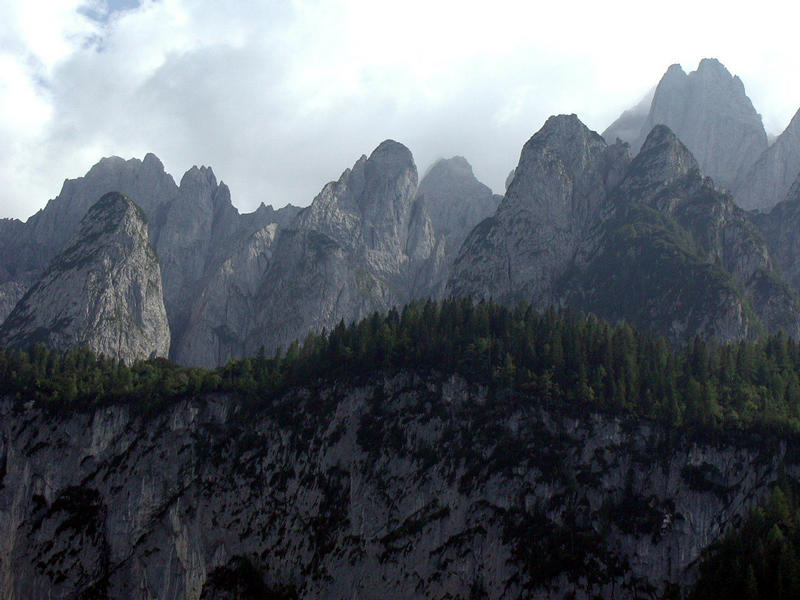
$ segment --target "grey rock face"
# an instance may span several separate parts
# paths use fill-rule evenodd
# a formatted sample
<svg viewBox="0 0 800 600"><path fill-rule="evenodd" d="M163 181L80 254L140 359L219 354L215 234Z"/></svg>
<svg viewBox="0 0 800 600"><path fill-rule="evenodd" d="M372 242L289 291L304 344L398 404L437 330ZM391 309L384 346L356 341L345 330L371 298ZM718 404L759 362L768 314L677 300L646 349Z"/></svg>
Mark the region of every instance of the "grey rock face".
<svg viewBox="0 0 800 600"><path fill-rule="evenodd" d="M608 146L574 117L553 117L525 146L515 176L495 216L479 224L468 237L457 257L448 288L454 294L499 300L511 304L523 299L539 307L564 304L615 320L620 319L664 335L674 343L684 343L697 334L725 341L753 337L761 333L782 331L795 338L800 337L800 304L789 286L778 273L763 238L749 216L703 174L691 153L667 126L655 126L636 158L629 163L626 144Z"/></svg>
<svg viewBox="0 0 800 600"><path fill-rule="evenodd" d="M598 242L599 226L608 210L607 193L618 181L629 159L626 145L607 146L601 137L584 126L575 115L552 117L524 146L514 177L495 215L479 224L467 237L455 262L447 289L454 294L497 299L510 302L525 298L540 307L559 302L557 284L570 268L581 263Z"/></svg>
<svg viewBox="0 0 800 600"><path fill-rule="evenodd" d="M274 222L285 227L300 211L298 207L287 206L278 210L262 205L253 213L240 215L232 205L228 188L217 181L211 169L206 167L189 169L178 187L155 155L149 154L141 161L136 159L104 158L83 177L66 181L59 196L25 223L9 220L0 220L0 323L5 319L30 286L40 277L49 263L77 231L79 222L93 201L108 192L118 190L138 203L147 215L149 235L160 259L165 300L175 346L171 356L176 354L194 304L200 297L204 287L229 259L234 261L243 244L258 231ZM251 275L243 274L245 282Z"/></svg>
<svg viewBox="0 0 800 600"><path fill-rule="evenodd" d="M678 65L671 66L656 88L649 115L640 132L639 143L643 143L652 128L659 124L667 125L687 147L696 158L703 172L713 178L715 182L730 189L735 189L741 176L749 170L767 147L767 138L760 116L755 110L739 78L731 75L717 59L702 59L697 70L686 75Z"/></svg>
<svg viewBox="0 0 800 600"><path fill-rule="evenodd" d="M461 246L469 233L478 223L494 214L502 198L475 178L471 165L462 157L438 160L429 170L421 181L417 194L418 210L425 213L427 220L421 213L418 218L419 230L417 235L426 238L416 245L427 250L429 258L412 290L412 297L441 297L445 292L446 283L450 275L450 268ZM432 254L427 248L434 248Z"/></svg>
<svg viewBox="0 0 800 600"><path fill-rule="evenodd" d="M177 188L171 176L166 173L160 160L154 154L147 154L143 161L136 159L124 160L118 157L105 158L92 167L84 177L65 181L59 196L49 202L46 207L31 217L26 224L29 237L44 245L50 255L47 260L63 249L66 243L74 236L83 217L98 198L111 191L117 191L133 199L152 221L152 225L157 225L157 215L160 208L176 196Z"/></svg>
<svg viewBox="0 0 800 600"><path fill-rule="evenodd" d="M476 224L494 214L499 204L500 197L493 194L490 188L479 182L474 176L471 165L462 157L454 157L450 159L441 159L432 166L420 183L418 195L424 199L425 207L436 235L446 237L448 252L457 251L467 234Z"/></svg>
<svg viewBox="0 0 800 600"><path fill-rule="evenodd" d="M4 321L15 305L35 279L38 270L39 259L35 248L30 248L24 242L25 224L15 219L0 219L0 323Z"/></svg>
<svg viewBox="0 0 800 600"><path fill-rule="evenodd" d="M116 191L135 199L148 216L151 239L157 234L158 217L163 209L177 194L177 188L171 176L166 173L160 159L149 153L143 160L133 159L127 161L117 157L103 158L83 177L65 181L59 195L24 223L5 220L6 226L0 228L0 296L0 323L6 318L13 304L41 275L50 262L76 234L81 220L94 202L108 192Z"/></svg>
<svg viewBox="0 0 800 600"><path fill-rule="evenodd" d="M585 307L613 318L624 318L637 325L654 329L676 342L685 341L696 334L727 341L753 336L765 329L770 332L782 331L794 337L800 336L800 307L790 289L778 275L761 235L746 213L736 205L730 195L718 190L710 179L703 176L690 152L666 126L658 126L650 133L641 151L630 165L627 175L612 195L617 212L606 228L606 234L599 253L575 283Z"/></svg>
<svg viewBox="0 0 800 600"><path fill-rule="evenodd" d="M155 243L162 270L165 298L171 329L177 342L183 336L192 302L198 293L201 279L225 259L231 244L236 238L239 226L239 214L231 203L229 190L224 183L218 184L212 170L207 167L193 167L183 177L176 197L166 208L163 224L159 229Z"/></svg>
<svg viewBox="0 0 800 600"><path fill-rule="evenodd" d="M369 158L363 156L336 181L327 184L309 207L299 212L289 224L269 226L241 239L235 251L204 279L204 286L194 303L186 332L177 344L174 356L179 362L211 366L256 352L263 345L269 352L311 332L335 326L340 320L350 321L407 302L414 297L441 296L453 256L471 227L494 210L499 199L475 179L470 166L462 157L435 164L418 189L416 167L408 148L390 140L379 145Z"/></svg>
<svg viewBox="0 0 800 600"><path fill-rule="evenodd" d="M770 212L754 215L754 219L760 229L772 255L775 259L778 267L789 284L796 292L800 294L800 263L797 259L800 254L800 175L798 175L785 200L776 205Z"/></svg>
<svg viewBox="0 0 800 600"><path fill-rule="evenodd" d="M50 264L42 276L26 293L0 328L0 345L25 346L39 342L58 348L86 345L96 351L129 363L137 359L168 355L170 336L162 295L161 278L157 257L149 243L146 220L142 211L129 198L117 193L108 193L92 206L82 221L77 235Z"/></svg>
<svg viewBox="0 0 800 600"><path fill-rule="evenodd" d="M278 223L272 223L243 240L233 254L224 261L209 279L198 297L192 304L192 311L184 334L178 342L173 354L180 363L212 367L225 363L233 357L242 357L260 345L260 338L249 340L244 335L258 330L257 316L262 308L258 303L259 294L273 255L273 248L278 232Z"/></svg>
<svg viewBox="0 0 800 600"><path fill-rule="evenodd" d="M762 211L767 211L786 198L792 184L800 173L800 111L798 111L784 131L762 155L741 180L735 191L736 200L740 206L749 210L756 209Z"/></svg>
<svg viewBox="0 0 800 600"><path fill-rule="evenodd" d="M187 333L177 345L176 360L190 364L213 365L235 356L254 354L262 345L270 352L312 331L330 328L342 319L350 320L408 301L408 288L417 264L431 255L426 245L431 240L420 234L419 215L415 216L414 202L417 186L417 172L409 150L395 141L385 141L368 158L363 156L335 182L327 184L309 207L299 212L288 228L268 227L242 239L236 251L214 270L194 306Z"/></svg>
<svg viewBox="0 0 800 600"><path fill-rule="evenodd" d="M646 97L635 107L627 111L602 134L610 144L618 138L631 144L632 152L637 153L654 126L661 124L668 126L688 148L698 162L703 173L713 178L716 183L736 192L743 183L743 177L753 166L768 146L767 138L760 115L756 112L739 78L731 75L717 59L703 59L696 70L687 75L678 64L671 65L650 97Z"/></svg>
<svg viewBox="0 0 800 600"><path fill-rule="evenodd" d="M233 398L213 397L180 403L147 420L125 405L55 419L35 408L16 408L9 399L0 402L0 540L0 596L8 599L98 596L116 599L196 600L212 590L211 574L237 556L248 557L272 587L294 585L300 598L465 598L476 592L484 598L634 598L644 588L660 598L667 582L691 583L701 551L718 539L761 498L795 452L768 440L747 444L740 435L705 444L649 423L633 424L605 416L546 410L538 399L495 399L455 378L446 381L403 375L352 386L295 391L274 403L274 408L253 413ZM565 531L597 549L584 577L568 578L547 548Z"/></svg>
<svg viewBox="0 0 800 600"><path fill-rule="evenodd" d="M332 327L342 319L349 321L408 302L410 286L420 266L433 252L431 235L425 235L424 214L416 210L417 172L411 154L405 146L390 140L379 145L369 158L363 157L337 181L327 184L311 205L299 214L291 229L282 234L262 287L261 302L262 344L269 348L284 345L308 331Z"/></svg>

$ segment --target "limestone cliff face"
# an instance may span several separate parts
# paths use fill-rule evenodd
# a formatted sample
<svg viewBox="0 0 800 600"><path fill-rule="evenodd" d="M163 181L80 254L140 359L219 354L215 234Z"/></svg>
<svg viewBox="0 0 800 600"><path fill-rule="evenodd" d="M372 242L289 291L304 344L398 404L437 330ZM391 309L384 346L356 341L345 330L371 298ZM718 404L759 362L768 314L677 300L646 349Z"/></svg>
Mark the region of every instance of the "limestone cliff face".
<svg viewBox="0 0 800 600"><path fill-rule="evenodd" d="M279 223L271 223L240 242L233 254L225 260L208 280L198 297L194 300L185 332L172 353L182 364L201 365L211 367L225 363L233 357L245 357L254 348L259 348L263 338L248 339L245 335L259 330L257 317L262 308L258 303L264 276L272 260L274 244L279 230Z"/></svg>
<svg viewBox="0 0 800 600"><path fill-rule="evenodd" d="M468 237L456 259L449 285L450 292L513 303L523 298L540 307L564 304L616 320L623 319L666 336L674 343L683 343L698 334L724 341L753 337L761 333L782 331L795 338L800 337L800 303L778 272L759 230L732 198L703 175L693 155L667 126L655 126L636 158L629 164L625 145L608 146L574 117L552 118L525 146L514 178L495 216L481 223Z"/></svg>
<svg viewBox="0 0 800 600"><path fill-rule="evenodd" d="M232 206L227 185L217 181L210 167L194 167L187 172L178 187L156 156L149 154L142 160L113 157L101 159L84 177L65 181L60 195L25 223L14 220L0 220L0 324L33 283L37 281L49 263L77 232L79 223L93 202L107 192L118 191L134 200L147 215L149 235L161 263L164 295L174 344L171 355L175 357L194 304L213 275L235 256L247 239L273 222L285 226L295 218L300 209L290 205L279 210L262 204L254 213L241 214Z"/></svg>
<svg viewBox="0 0 800 600"><path fill-rule="evenodd" d="M739 77L733 76L717 59L703 59L696 70L688 74L677 64L670 66L656 87L651 102L647 99L623 115L603 133L609 144L618 137L631 144L633 153L637 153L652 129L659 124L667 125L688 148L697 160L703 173L711 177L717 184L736 191L743 182L742 178L753 166L769 145L760 115L756 112ZM649 106L649 111L642 119L643 105Z"/></svg>
<svg viewBox="0 0 800 600"><path fill-rule="evenodd" d="M748 210L755 209L766 212L785 199L793 183L800 173L800 111L798 111L787 127L744 176L735 190L735 197L740 206Z"/></svg>
<svg viewBox="0 0 800 600"><path fill-rule="evenodd" d="M85 176L70 180L66 180L58 197L50 201L46 207L31 217L26 224L27 236L44 245L49 253L45 263L64 248L65 244L75 235L82 219L92 205L107 192L118 191L134 200L155 226L158 222L156 216L160 208L176 196L177 188L171 176L165 172L163 164L154 154L147 154L143 160L134 159L124 160L118 157L104 158L94 165Z"/></svg>
<svg viewBox="0 0 800 600"><path fill-rule="evenodd" d="M260 332L253 332L254 339L261 335L261 344L271 349L288 343L309 331L332 327L342 319L346 321L361 318L375 311L406 303L410 298L409 290L418 270L433 250L433 238L426 234L425 214L419 210L415 200L418 180L416 167L408 148L389 139L380 144L369 157L362 157L335 182L327 184L309 207L301 212L291 227L282 234L262 285L259 304L262 308L259 314Z"/></svg>
<svg viewBox="0 0 800 600"><path fill-rule="evenodd" d="M654 329L676 342L684 341L696 334L727 341L780 330L794 337L800 336L800 308L794 295L776 271L765 242L747 214L734 203L730 195L717 189L709 178L703 176L691 153L666 126L658 126L653 130L612 197L616 212L605 226L606 233L597 253L583 273L574 280L570 302L613 318L623 318L643 327Z"/></svg>
<svg viewBox="0 0 800 600"><path fill-rule="evenodd" d="M421 226L420 235L429 236L433 242L422 246L432 245L434 249L413 287L412 295L418 297L441 297L445 294L446 284L450 276L451 267L465 238L477 224L494 214L502 198L492 193L491 189L477 180L469 163L465 158L459 156L448 159L441 159L430 168L421 182L417 194L419 208L429 219L418 219Z"/></svg>
<svg viewBox="0 0 800 600"><path fill-rule="evenodd" d="M691 582L699 553L741 518L779 475L782 460L791 473L797 471L784 444L767 439L720 435L711 443L648 423L638 423L551 406L529 397L493 398L460 380L402 374L359 384L295 391L257 411L231 397L206 397L177 404L148 419L128 405L57 417L3 400L0 406L0 596L6 599L100 597L114 599L194 600L210 596L216 574L236 557L248 558L270 586L293 585L301 598L466 598L631 598L664 593L666 584Z"/></svg>
<svg viewBox="0 0 800 600"><path fill-rule="evenodd" d="M0 323L7 317L16 302L41 275L49 263L77 233L80 222L92 204L108 192L117 191L135 200L148 216L151 240L156 233L159 213L177 193L177 188L171 176L166 173L160 159L149 153L143 160L133 159L127 161L117 157L104 158L91 168L85 176L65 181L58 196L48 202L46 207L32 216L25 222L5 220L6 226L0 228Z"/></svg>
<svg viewBox="0 0 800 600"><path fill-rule="evenodd" d="M385 141L368 158L363 156L335 182L327 184L309 207L303 210L284 228L273 226L263 228L240 240L234 252L214 269L193 305L187 333L176 346L175 358L181 362L211 366L235 356L254 354L262 345L271 352L280 345L285 346L309 332L332 327L341 319L349 320L408 301L407 291L415 261L425 259L431 252L423 246L430 240L411 235L419 229L414 200L417 187L417 172L409 150L395 141Z"/></svg>
<svg viewBox="0 0 800 600"><path fill-rule="evenodd" d="M183 176L176 197L165 209L163 224L159 227L155 245L161 264L166 304L171 326L177 341L183 336L192 302L198 293L201 279L225 258L231 242L235 238L239 223L239 214L231 203L229 188L223 183L218 183L212 170L207 167L193 167Z"/></svg>
<svg viewBox="0 0 800 600"><path fill-rule="evenodd" d="M800 254L800 173L787 194L785 199L768 212L754 215L754 219L761 231L772 255L786 280L795 291L800 294L800 263L797 259Z"/></svg>
<svg viewBox="0 0 800 600"><path fill-rule="evenodd" d="M0 345L26 346L40 341L57 348L86 345L98 352L130 362L137 359L168 355L170 336L163 300L160 271L157 258L149 242L146 219L142 211L127 197L113 192L105 195L91 207L81 223L77 234L62 252L55 257L39 280L29 289L0 328Z"/></svg>
<svg viewBox="0 0 800 600"><path fill-rule="evenodd" d="M524 146L514 177L495 215L479 224L468 236L454 264L448 288L452 294L514 301L525 298L539 307L558 302L557 284L571 267L582 262L598 242L598 226L608 211L607 192L617 183L629 160L626 145L607 146L601 137L584 126L575 115L552 117Z"/></svg>
<svg viewBox="0 0 800 600"><path fill-rule="evenodd" d="M25 224L17 219L0 219L0 324L4 321L15 305L34 281L39 267L39 258L35 248L29 248L21 242L25 229Z"/></svg>
<svg viewBox="0 0 800 600"><path fill-rule="evenodd" d="M418 196L424 199L425 208L430 218L435 235L445 237L448 253L457 252L467 235L476 224L494 214L501 198L493 194L492 190L476 179L471 166L465 158L458 156L448 159L441 159L432 166L420 183Z"/></svg>
<svg viewBox="0 0 800 600"><path fill-rule="evenodd" d="M204 281L204 287L193 303L186 331L175 347L174 357L180 362L211 366L255 352L263 345L269 352L311 332L333 327L341 320L349 321L408 302L412 298L442 295L451 260L470 228L495 209L498 200L487 187L477 182L465 158L437 162L418 188L416 166L407 147L390 140L380 144L369 157L363 156L336 181L327 184L310 206L282 226L269 226L241 239L233 252Z"/></svg>

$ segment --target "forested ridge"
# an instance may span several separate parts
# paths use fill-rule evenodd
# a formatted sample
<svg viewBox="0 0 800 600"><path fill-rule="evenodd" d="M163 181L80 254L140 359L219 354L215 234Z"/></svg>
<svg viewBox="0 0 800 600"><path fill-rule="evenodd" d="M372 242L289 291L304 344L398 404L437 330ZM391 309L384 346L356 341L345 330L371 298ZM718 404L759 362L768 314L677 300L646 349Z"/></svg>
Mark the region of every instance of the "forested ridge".
<svg viewBox="0 0 800 600"><path fill-rule="evenodd" d="M213 370L183 367L161 358L128 365L79 348L61 352L38 345L26 350L0 349L0 392L56 410L85 410L104 403L131 402L149 411L178 398L213 392L234 392L253 402L266 402L293 387L366 377L378 371L421 370L460 375L472 383L488 386L492 393L516 392L533 401L562 402L598 410L620 412L680 426L741 429L766 428L800 432L800 344L783 335L722 345L696 338L685 347L673 348L662 338L638 331L624 323L613 325L591 315L552 309L540 313L524 303L512 309L490 302L473 303L470 299L454 299L441 302L421 301L349 324L342 322L329 332L308 335L302 343L296 342L268 357L264 352Z"/></svg>
<svg viewBox="0 0 800 600"><path fill-rule="evenodd" d="M269 357L263 352L214 370L183 367L160 358L127 365L80 348L61 352L38 345L26 350L0 349L0 393L21 403L31 401L54 413L89 410L112 403L128 403L143 413L153 413L183 398L213 393L231 393L240 397L243 404L257 410L298 386L311 388L341 381L359 383L379 373L409 371L461 376L472 384L486 387L490 398L504 396L506 402L528 402L596 411L661 422L678 430L707 433L726 429L779 435L800 433L800 344L782 335L720 346L697 338L685 347L673 348L662 338L641 332L623 323L614 325L590 315L555 309L539 312L524 303L512 309L490 302L473 303L469 298L440 302L422 301L350 324L342 322L331 331L310 335ZM704 600L727 588L730 598L790 598L800 593L800 496L796 485L783 484L764 507L755 509L742 526L707 551L691 599Z"/></svg>

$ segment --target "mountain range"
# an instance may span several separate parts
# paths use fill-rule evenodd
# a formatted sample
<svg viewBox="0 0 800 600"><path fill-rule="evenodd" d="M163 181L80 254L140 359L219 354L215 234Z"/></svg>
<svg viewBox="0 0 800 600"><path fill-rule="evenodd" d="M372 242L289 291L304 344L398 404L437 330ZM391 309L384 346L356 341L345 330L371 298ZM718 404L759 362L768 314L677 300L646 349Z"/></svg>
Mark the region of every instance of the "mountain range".
<svg viewBox="0 0 800 600"><path fill-rule="evenodd" d="M797 116L771 145L742 82L715 59L705 59L688 75L676 64L669 68L650 96L625 113L601 135L589 130L574 114L551 117L525 145L502 197L478 181L464 157L440 160L420 179L410 150L389 139L326 185L307 208L260 206L254 213L240 214L232 204L230 191L208 167L192 167L177 185L155 155L142 159L103 158L85 176L65 182L59 195L26 221L0 220L0 345L26 346L42 340L61 348L81 343L126 361L162 355L187 365L213 366L263 350L272 352L304 336L418 299L465 295L513 304L523 299L537 307L568 306L649 329L680 345L698 334L727 342L779 331L800 338L800 269L794 261L800 199L800 120ZM104 197L111 191L137 205L145 224L134 237ZM160 333L126 325L152 309ZM130 254L95 252L100 227L105 246L130 249ZM85 274L68 273L71 254L84 256ZM153 300L129 291L160 288L162 297ZM76 307L87 314L113 314L102 320L77 318ZM139 274L123 265L148 262ZM160 268L160 282L152 275L152 257ZM70 334L54 333L69 324Z"/></svg>
<svg viewBox="0 0 800 600"><path fill-rule="evenodd" d="M690 74L674 64L648 95L599 135L574 115L552 115L525 144L501 197L477 179L465 157L442 158L420 176L409 148L390 139L358 158L304 208L264 206L242 215L210 167L192 167L177 183L153 153L139 159L104 158L26 221L0 219L0 598L223 600L378 598L576 598L787 598L800 591L800 226L800 117L770 144L742 82L716 60L706 59Z"/></svg>

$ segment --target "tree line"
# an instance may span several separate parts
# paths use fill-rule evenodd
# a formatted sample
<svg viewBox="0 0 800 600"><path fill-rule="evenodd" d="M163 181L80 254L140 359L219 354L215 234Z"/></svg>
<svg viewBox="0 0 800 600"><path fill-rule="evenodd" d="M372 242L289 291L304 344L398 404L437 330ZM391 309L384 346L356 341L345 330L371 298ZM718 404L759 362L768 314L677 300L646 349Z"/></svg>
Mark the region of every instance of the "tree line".
<svg viewBox="0 0 800 600"><path fill-rule="evenodd" d="M563 309L539 311L524 303L514 308L465 298L440 301L414 301L402 309L374 314L356 323L341 322L329 331L314 333L269 356L262 350L252 357L232 361L218 369L185 368L164 359L141 361L129 366L82 348L57 351L38 345L26 350L0 349L0 393L34 401L56 410L82 410L105 403L132 402L146 410L157 408L172 400L212 392L232 392L256 402L267 402L294 386L310 386L333 381L357 381L379 371L407 370L460 375L470 382L487 386L491 393L514 393L533 401L564 402L597 410L618 411L671 424L720 428L768 427L800 432L800 344L781 334L754 341L720 344L697 338L682 348L672 348L663 338L634 329L626 323L611 324L594 316Z"/></svg>

